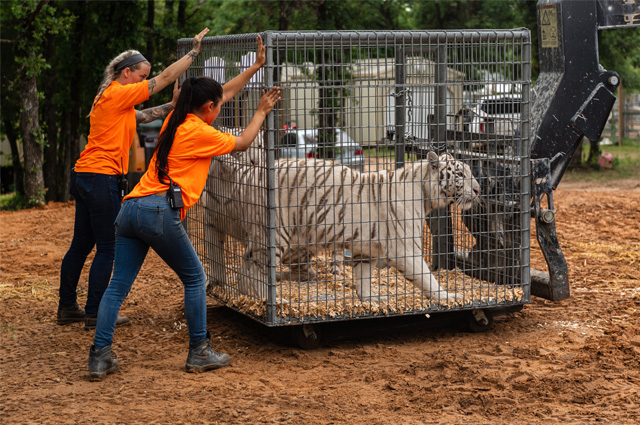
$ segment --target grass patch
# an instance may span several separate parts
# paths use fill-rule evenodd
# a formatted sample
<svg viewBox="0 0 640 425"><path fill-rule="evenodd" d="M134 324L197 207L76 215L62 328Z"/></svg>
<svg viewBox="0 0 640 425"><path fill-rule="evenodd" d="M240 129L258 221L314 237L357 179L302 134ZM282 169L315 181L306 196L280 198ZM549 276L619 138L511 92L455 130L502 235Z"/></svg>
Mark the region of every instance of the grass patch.
<svg viewBox="0 0 640 425"><path fill-rule="evenodd" d="M382 146L367 147L363 148L365 157L374 158L378 158L395 157L395 150L393 146L382 145Z"/></svg>
<svg viewBox="0 0 640 425"><path fill-rule="evenodd" d="M368 147L364 147L364 154L366 158L370 158L387 159L391 162L395 161L395 146L382 145L384 146ZM417 155L413 152L405 153L405 162L418 161Z"/></svg>
<svg viewBox="0 0 640 425"><path fill-rule="evenodd" d="M22 195L18 193L14 192L2 194L0 196L0 210L7 210L14 211L26 208L27 204L26 198Z"/></svg>
<svg viewBox="0 0 640 425"><path fill-rule="evenodd" d="M622 145L617 144L600 146L602 153L607 152L613 155L612 168L595 170L587 167L580 168L567 171L563 178L566 181L581 181L604 182L621 179L631 179L636 178L640 179L640 139L624 139ZM588 141L583 152L583 161L585 161L589 153Z"/></svg>

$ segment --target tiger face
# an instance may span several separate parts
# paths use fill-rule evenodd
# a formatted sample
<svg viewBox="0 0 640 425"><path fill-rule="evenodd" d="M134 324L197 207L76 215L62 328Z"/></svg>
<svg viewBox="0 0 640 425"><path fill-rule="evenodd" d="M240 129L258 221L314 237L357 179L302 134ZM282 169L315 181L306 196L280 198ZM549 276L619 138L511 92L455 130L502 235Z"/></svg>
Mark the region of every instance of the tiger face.
<svg viewBox="0 0 640 425"><path fill-rule="evenodd" d="M446 198L449 202L453 199L455 204L462 210L469 210L477 200L480 193L480 188L479 184L472 174L470 167L466 164L457 160L448 153L443 153L438 158L438 187L439 189L438 198Z"/></svg>
<svg viewBox="0 0 640 425"><path fill-rule="evenodd" d="M265 164L264 155L264 135L261 130L250 146L246 151L239 151L231 152L229 156L234 159L233 164L239 166L256 166ZM217 128L220 132L229 133L235 136L238 136L242 134L243 130L242 128L233 128L221 126Z"/></svg>

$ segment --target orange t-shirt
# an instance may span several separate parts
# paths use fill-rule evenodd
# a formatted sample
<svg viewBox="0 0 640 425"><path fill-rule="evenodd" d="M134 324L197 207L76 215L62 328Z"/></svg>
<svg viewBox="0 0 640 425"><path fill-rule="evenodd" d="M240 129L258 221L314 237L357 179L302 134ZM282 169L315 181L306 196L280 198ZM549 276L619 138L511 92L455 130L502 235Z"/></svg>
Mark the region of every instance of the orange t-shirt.
<svg viewBox="0 0 640 425"><path fill-rule="evenodd" d="M177 129L168 157L168 173L172 180L181 187L184 206L181 210L181 219L185 218L187 210L197 202L201 195L206 182L212 157L231 153L236 144L235 136L229 133L223 133L208 125L194 114L188 114L185 120ZM148 169L134 188L124 199L148 196L167 190L169 186L158 181L156 165L156 153L153 153ZM173 112L166 117L161 133L162 134Z"/></svg>
<svg viewBox="0 0 640 425"><path fill-rule="evenodd" d="M90 132L87 145L75 165L75 171L111 175L119 174L128 172L129 152L136 129L136 113L135 106L149 99L148 79L138 83L123 85L116 81L112 82L105 90L95 106L90 118Z"/></svg>

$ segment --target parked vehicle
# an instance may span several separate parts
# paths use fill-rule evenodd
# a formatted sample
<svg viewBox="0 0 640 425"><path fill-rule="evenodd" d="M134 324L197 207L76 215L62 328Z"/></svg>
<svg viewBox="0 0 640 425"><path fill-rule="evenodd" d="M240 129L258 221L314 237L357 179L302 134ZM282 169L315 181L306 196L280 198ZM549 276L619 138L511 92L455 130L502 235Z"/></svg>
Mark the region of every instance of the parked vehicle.
<svg viewBox="0 0 640 425"><path fill-rule="evenodd" d="M139 136L141 145L144 147L146 160L145 165L145 169L146 169L157 144L159 136L159 133L162 127L163 123L163 119L158 119L151 122L142 124L138 124L137 129L138 136Z"/></svg>
<svg viewBox="0 0 640 425"><path fill-rule="evenodd" d="M287 128L277 146L277 154L279 158L318 158L318 129L305 129ZM334 160L342 164L363 172L365 160L363 148L357 143L344 131L340 129L335 129Z"/></svg>
<svg viewBox="0 0 640 425"><path fill-rule="evenodd" d="M129 183L129 190L133 189L147 169L151 158L156 147L163 120L158 119L149 123L142 124L138 124L136 133L134 135L134 139L131 147L129 161L129 171L127 176Z"/></svg>
<svg viewBox="0 0 640 425"><path fill-rule="evenodd" d="M473 108L462 108L455 116L455 130L476 133L496 134L506 136L512 136L518 134L521 120L521 94L501 94L497 95L485 96L479 99Z"/></svg>

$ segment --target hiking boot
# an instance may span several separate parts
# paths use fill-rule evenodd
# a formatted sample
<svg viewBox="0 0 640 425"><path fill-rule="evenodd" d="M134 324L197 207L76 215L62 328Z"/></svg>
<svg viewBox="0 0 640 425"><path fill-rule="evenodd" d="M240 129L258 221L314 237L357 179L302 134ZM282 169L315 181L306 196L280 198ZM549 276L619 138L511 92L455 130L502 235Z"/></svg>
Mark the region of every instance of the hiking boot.
<svg viewBox="0 0 640 425"><path fill-rule="evenodd" d="M84 317L85 324L84 329L87 330L91 330L96 328L97 321L97 317L86 317L85 319ZM130 323L130 319L128 317L124 316L118 316L116 322L116 326L125 325Z"/></svg>
<svg viewBox="0 0 640 425"><path fill-rule="evenodd" d="M60 325L64 325L76 322L80 322L84 320L85 312L76 302L73 307L58 307L57 316L57 323Z"/></svg>
<svg viewBox="0 0 640 425"><path fill-rule="evenodd" d="M88 363L90 379L92 381L101 381L108 374L115 372L118 368L118 363L117 356L111 351L111 346L107 346L95 351L95 346L91 345Z"/></svg>
<svg viewBox="0 0 640 425"><path fill-rule="evenodd" d="M223 353L219 353L213 350L212 345L209 339L209 332L207 332L207 339L190 344L190 347L186 364L186 372L197 373L220 368L230 364L230 359L229 355Z"/></svg>

